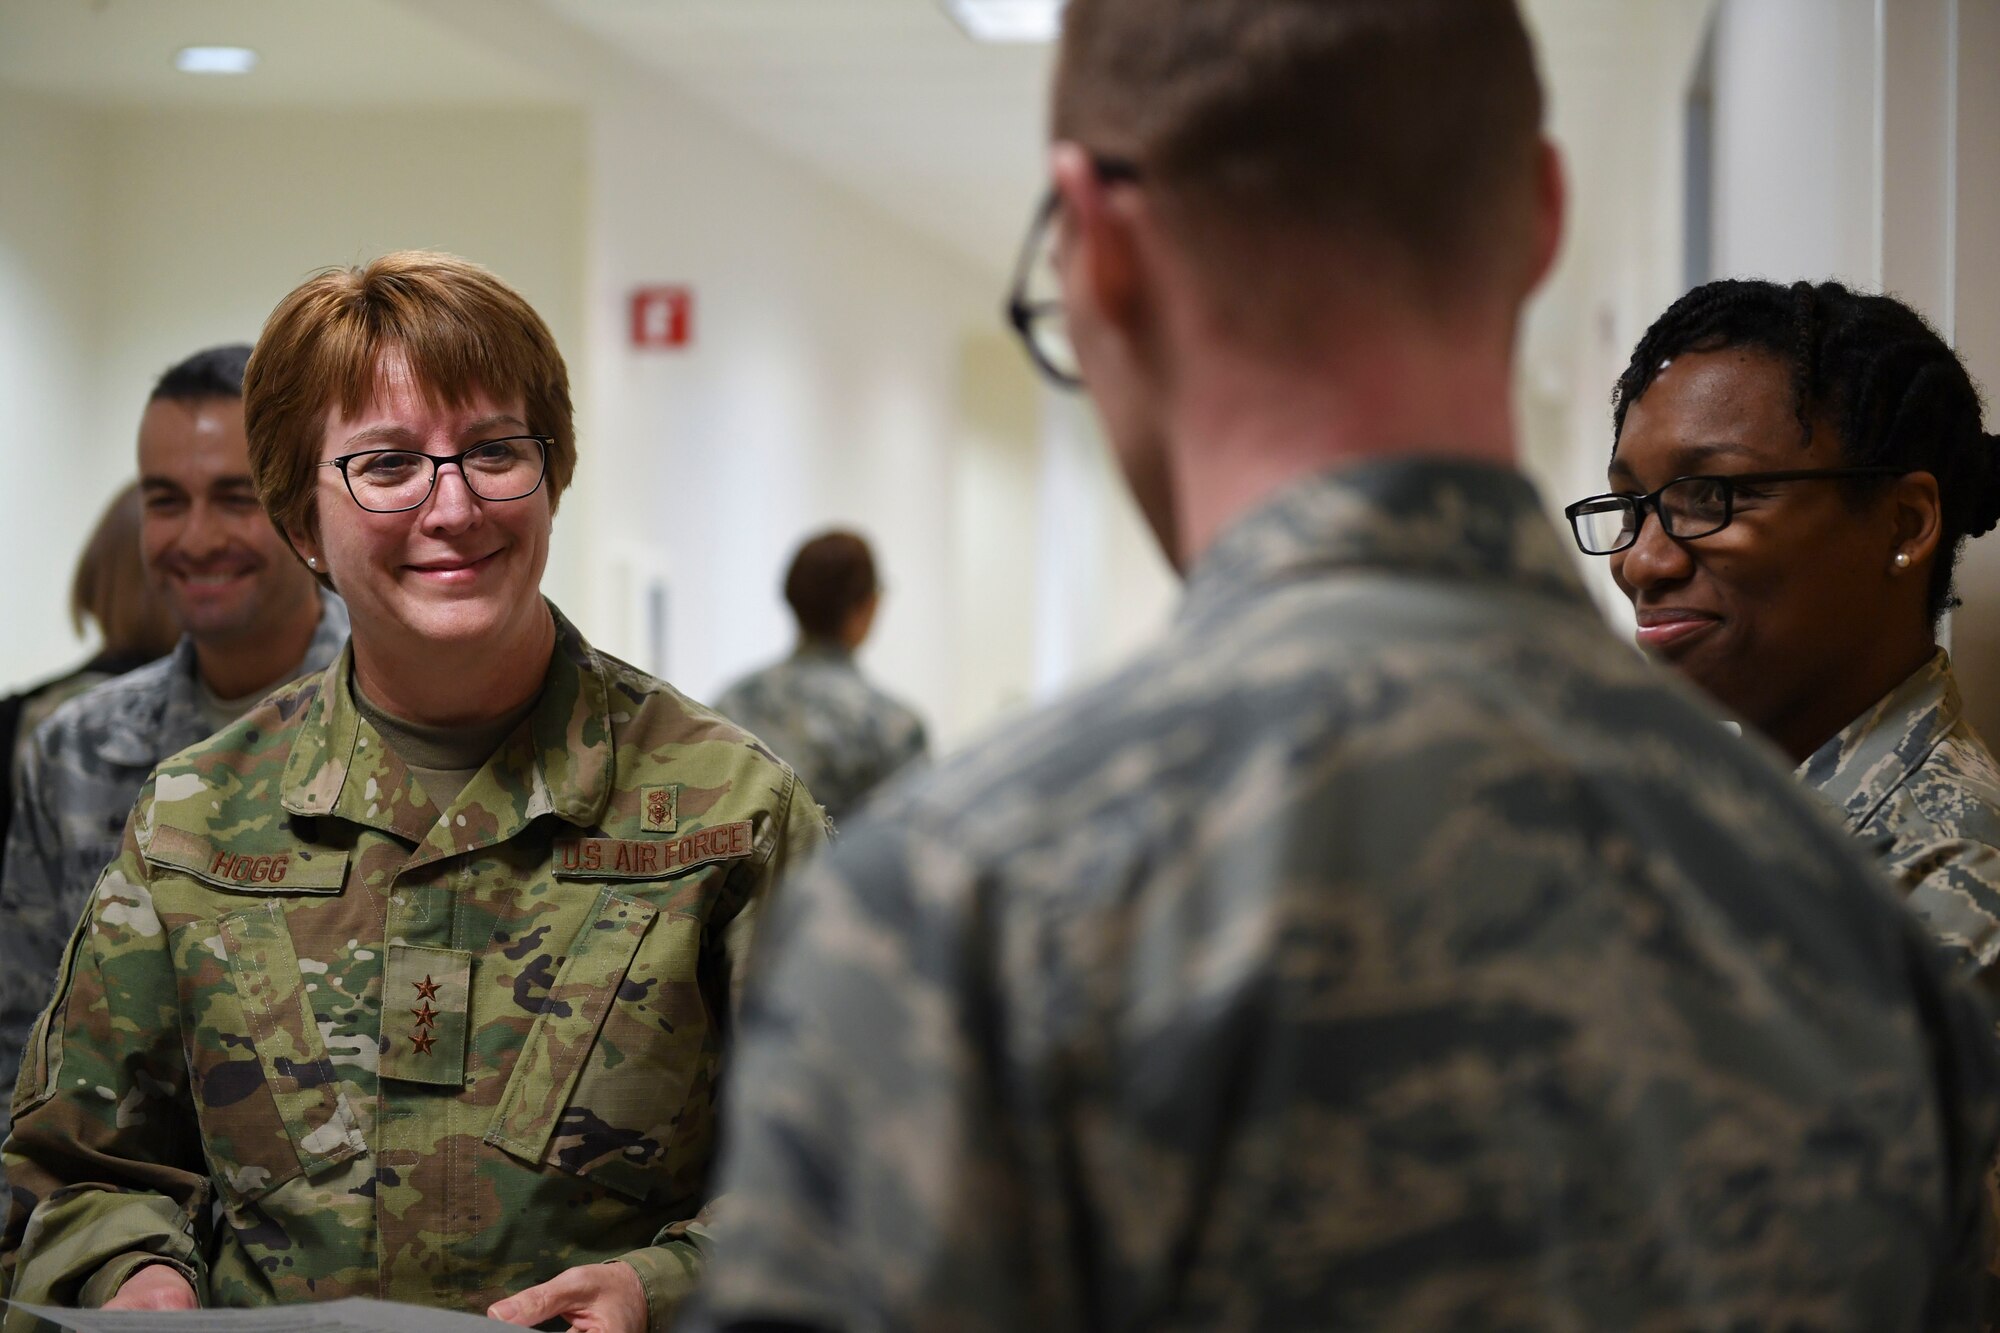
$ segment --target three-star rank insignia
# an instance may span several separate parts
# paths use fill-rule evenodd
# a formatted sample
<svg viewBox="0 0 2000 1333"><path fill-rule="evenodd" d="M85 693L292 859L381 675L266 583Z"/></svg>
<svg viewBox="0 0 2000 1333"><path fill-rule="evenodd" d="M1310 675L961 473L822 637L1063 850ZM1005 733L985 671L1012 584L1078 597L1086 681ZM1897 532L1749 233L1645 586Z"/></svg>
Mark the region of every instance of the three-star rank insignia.
<svg viewBox="0 0 2000 1333"><path fill-rule="evenodd" d="M384 980L380 1071L383 1078L446 1086L463 1086L467 1050L472 956L466 951L393 943L388 946Z"/></svg>
<svg viewBox="0 0 2000 1333"><path fill-rule="evenodd" d="M430 1002L437 994L439 985L427 973L423 981L411 983L419 995L419 1006L409 1011L415 1019L415 1026L410 1036L415 1052L427 1056L432 1053L436 1039L434 1031L438 1012Z"/></svg>

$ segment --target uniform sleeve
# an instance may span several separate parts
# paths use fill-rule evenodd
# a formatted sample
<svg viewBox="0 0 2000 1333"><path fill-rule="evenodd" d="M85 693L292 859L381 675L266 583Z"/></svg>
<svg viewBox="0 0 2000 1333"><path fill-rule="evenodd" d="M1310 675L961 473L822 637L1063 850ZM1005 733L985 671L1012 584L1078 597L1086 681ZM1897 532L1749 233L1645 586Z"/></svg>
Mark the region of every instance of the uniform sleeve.
<svg viewBox="0 0 2000 1333"><path fill-rule="evenodd" d="M994 927L972 895L970 870L955 849L865 821L773 904L728 1086L714 1259L695 1326L704 1329L937 1327L980 1332L1027 1328L1060 1333L1031 1315L1039 1293L1021 1153L1004 1117Z"/></svg>
<svg viewBox="0 0 2000 1333"><path fill-rule="evenodd" d="M828 822L802 781L788 771L767 853L741 906L721 929L720 946L715 955L721 971L714 993L729 995L729 1010L722 1028L728 1045L740 1016L749 957L759 921L777 889L824 845L829 837ZM653 1333L672 1328L677 1311L702 1278L716 1204L713 1199L692 1219L675 1223L660 1232L653 1246L622 1257L637 1272L646 1290Z"/></svg>
<svg viewBox="0 0 2000 1333"><path fill-rule="evenodd" d="M2000 999L2000 850L1986 843L1964 838L1948 838L1896 847L1887 869L1907 893L1907 904L1927 925L1964 972L1975 976L1989 995Z"/></svg>
<svg viewBox="0 0 2000 1333"><path fill-rule="evenodd" d="M12 1194L0 1260L10 1299L54 1306L87 1307L103 1304L132 1272L151 1263L169 1263L202 1293L210 1190L194 1120L168 939L154 906L134 832L151 808L148 794L131 817L120 857L104 872L64 953L55 1000L34 1026L13 1098L13 1129L1 1153ZM32 1323L15 1312L2 1327L12 1333Z"/></svg>
<svg viewBox="0 0 2000 1333"><path fill-rule="evenodd" d="M0 946L0 1086L12 1093L32 1026L56 985L56 972L75 918L60 905L73 897L62 891L59 829L51 803L47 755L37 742L28 747L15 793L10 831L0 865ZM5 1137L8 1121L0 1112L0 1139Z"/></svg>

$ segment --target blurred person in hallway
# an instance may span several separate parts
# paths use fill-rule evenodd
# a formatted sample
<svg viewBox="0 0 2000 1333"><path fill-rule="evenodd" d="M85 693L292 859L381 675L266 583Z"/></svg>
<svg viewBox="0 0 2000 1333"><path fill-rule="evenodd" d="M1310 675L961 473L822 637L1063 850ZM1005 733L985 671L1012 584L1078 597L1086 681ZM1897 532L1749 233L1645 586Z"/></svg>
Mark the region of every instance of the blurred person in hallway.
<svg viewBox="0 0 2000 1333"><path fill-rule="evenodd" d="M139 541L147 578L182 633L170 656L98 685L60 705L32 736L21 765L0 877L0 1081L11 1092L32 1023L54 988L65 943L100 875L116 857L129 813L152 766L233 721L273 687L332 661L348 631L346 611L337 598L324 597L272 525L252 485L241 386L251 347L238 344L204 349L165 371L151 391L138 430Z"/></svg>
<svg viewBox="0 0 2000 1333"><path fill-rule="evenodd" d="M489 270L448 254L411 250L312 276L277 304L243 380L255 492L306 568L345 598L353 630L336 660L155 769L72 942L59 998L39 1019L3 1154L13 1192L0 1258L14 1300L133 1309L276 1306L366 1295L609 1333L663 1331L701 1271L720 1077L753 928L779 877L825 839L825 819L796 775L726 719L592 645L539 591L578 451L567 368L545 321Z"/></svg>
<svg viewBox="0 0 2000 1333"><path fill-rule="evenodd" d="M1173 630L1120 675L882 797L775 907L733 1074L709 1323L723 1328L1180 1329L1939 1329L1977 1326L1981 1179L2000 1130L1987 1019L1859 854L1777 765L1711 724L1699 701L1608 631L1516 459L1512 367L1523 303L1553 262L1564 193L1527 32L1508 0L1071 0L1055 80L1050 198L1036 219L1011 309L1047 373L1088 387L1132 493L1189 588Z"/></svg>
<svg viewBox="0 0 2000 1333"><path fill-rule="evenodd" d="M103 681L159 659L172 649L180 631L146 576L140 546L140 496L137 481L129 483L108 503L77 562L70 587L70 617L75 632L82 637L95 628L99 649L87 662L59 676L0 700L0 753L13 756L0 768L0 850L4 848L12 811L14 787L36 729L61 703Z"/></svg>
<svg viewBox="0 0 2000 1333"><path fill-rule="evenodd" d="M830 816L838 821L856 809L869 792L927 753L925 729L918 714L865 679L854 659L874 625L882 592L869 543L853 532L834 530L817 535L800 546L786 573L782 591L798 625L798 644L788 658L758 671L733 684L716 703L717 710L754 734L800 773Z"/></svg>
<svg viewBox="0 0 2000 1333"><path fill-rule="evenodd" d="M2000 768L1969 722L1939 629L1955 599L1954 574L1963 545L2000 521L2000 440L1983 430L1980 398L1958 357L1918 314L1891 296L1859 294L1839 284L1722 280L1695 289L1673 304L1642 338L1616 388L1609 492L1568 507L1581 549L1609 557L1611 573L1637 613L1637 640L1775 744L1893 878L1913 909L1990 986L2000 978Z"/></svg>

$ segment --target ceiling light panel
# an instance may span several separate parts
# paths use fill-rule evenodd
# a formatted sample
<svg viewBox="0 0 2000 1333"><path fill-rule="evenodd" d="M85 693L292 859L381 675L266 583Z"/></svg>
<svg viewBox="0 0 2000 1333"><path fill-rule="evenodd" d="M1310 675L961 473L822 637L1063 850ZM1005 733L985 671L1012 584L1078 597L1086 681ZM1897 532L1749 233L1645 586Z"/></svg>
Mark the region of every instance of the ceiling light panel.
<svg viewBox="0 0 2000 1333"><path fill-rule="evenodd" d="M1059 35L1061 16L1066 0L942 0L945 9L968 34L978 41L1002 43L1051 42Z"/></svg>
<svg viewBox="0 0 2000 1333"><path fill-rule="evenodd" d="M174 57L175 67L182 72L194 74L221 75L240 75L249 73L258 63L257 53L249 48L229 46L191 46L180 49Z"/></svg>

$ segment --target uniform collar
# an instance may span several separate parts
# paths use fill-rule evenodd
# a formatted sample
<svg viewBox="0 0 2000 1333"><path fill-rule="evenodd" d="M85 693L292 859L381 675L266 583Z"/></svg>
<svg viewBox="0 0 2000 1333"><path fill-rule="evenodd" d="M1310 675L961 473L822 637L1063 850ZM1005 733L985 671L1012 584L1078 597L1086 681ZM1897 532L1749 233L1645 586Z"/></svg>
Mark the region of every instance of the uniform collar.
<svg viewBox="0 0 2000 1333"><path fill-rule="evenodd" d="M410 774L356 707L351 686L351 643L321 676L287 760L280 794L284 809L299 815L329 815L396 834L421 846L411 866L509 840L541 814L551 813L582 828L598 824L608 803L615 758L607 674L601 660L567 619L551 604L557 636L541 695L531 715L476 775L450 810L440 811L426 800L413 797Z"/></svg>
<svg viewBox="0 0 2000 1333"><path fill-rule="evenodd" d="M1508 584L1588 607L1590 600L1569 553L1564 550L1529 481L1512 469L1447 458L1407 458L1348 466L1295 483L1229 529L1199 561L1190 578L1183 618L1198 619L1256 589L1289 580L1347 571L1376 570L1423 577Z"/></svg>
<svg viewBox="0 0 2000 1333"><path fill-rule="evenodd" d="M192 638L185 635L177 642L165 665L166 678L164 691L134 699L132 725L105 726L97 739L97 754L102 761L123 768L150 768L161 760L161 739L203 734L209 729L199 721L201 715L197 657Z"/></svg>
<svg viewBox="0 0 2000 1333"><path fill-rule="evenodd" d="M112 765L150 769L167 754L206 735L210 729L202 711L198 661L192 637L184 635L176 644L166 664L166 689L138 702L138 708L150 710L150 716L135 717L133 724L106 728L97 742L99 758ZM320 669L334 658L349 635L349 617L343 600L331 594L321 593L321 618L295 675Z"/></svg>
<svg viewBox="0 0 2000 1333"><path fill-rule="evenodd" d="M802 639L796 646L792 655L792 661L824 663L852 666L854 658L851 652L834 640Z"/></svg>
<svg viewBox="0 0 2000 1333"><path fill-rule="evenodd" d="M1798 770L1799 777L1842 813L1851 832L1863 827L1889 797L1917 770L1962 717L1963 705L1947 653L1940 649L1928 662L1817 750Z"/></svg>

